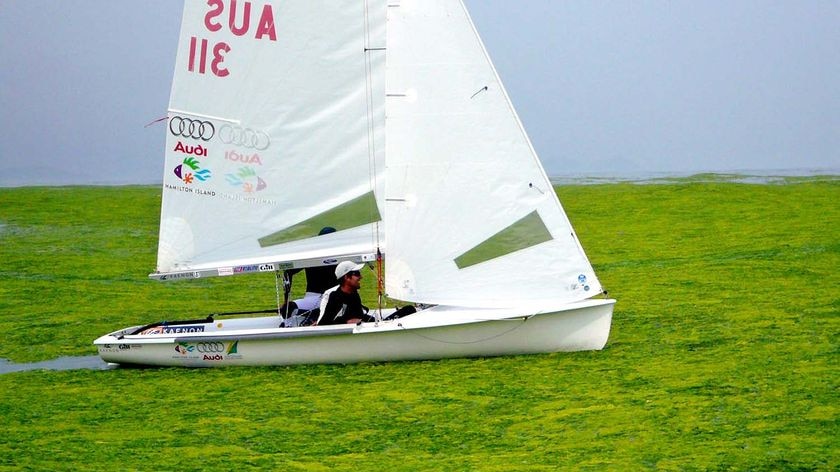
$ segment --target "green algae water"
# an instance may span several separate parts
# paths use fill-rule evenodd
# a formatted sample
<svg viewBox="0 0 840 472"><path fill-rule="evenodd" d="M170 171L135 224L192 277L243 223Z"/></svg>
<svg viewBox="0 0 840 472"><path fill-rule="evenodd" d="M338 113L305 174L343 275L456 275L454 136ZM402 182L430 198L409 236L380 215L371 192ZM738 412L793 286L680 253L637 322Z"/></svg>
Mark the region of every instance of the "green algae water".
<svg viewBox="0 0 840 472"><path fill-rule="evenodd" d="M609 341L604 351L426 362L269 368L28 371L0 375L0 410L5 421L0 441L0 470L78 470L118 466L130 470L190 469L373 470L834 470L840 468L838 409L840 314L840 180L823 178L797 178L757 185L702 177L657 184L562 185L557 192L605 288L618 300ZM227 311L272 308L275 279L259 275L166 283L145 277L155 267L160 191L153 187L0 188L0 357L19 363L95 354L91 339L127 325ZM373 305L375 280L366 277L363 296Z"/></svg>

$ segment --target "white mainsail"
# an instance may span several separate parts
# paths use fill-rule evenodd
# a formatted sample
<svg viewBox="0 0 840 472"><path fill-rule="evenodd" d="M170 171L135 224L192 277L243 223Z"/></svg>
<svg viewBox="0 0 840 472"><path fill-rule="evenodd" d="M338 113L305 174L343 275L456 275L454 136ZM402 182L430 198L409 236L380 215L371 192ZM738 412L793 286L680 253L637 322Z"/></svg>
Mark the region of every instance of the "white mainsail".
<svg viewBox="0 0 840 472"><path fill-rule="evenodd" d="M390 297L422 303L477 307L501 307L531 305L551 307L592 297L602 290L501 83L461 0L425 0L403 3L389 10L387 35L386 166L385 220L388 243L385 290Z"/></svg>
<svg viewBox="0 0 840 472"><path fill-rule="evenodd" d="M226 276L236 270L252 270L254 264L311 260L374 253L381 237L376 230L381 216L384 149L384 51L386 3L382 1L334 0L240 1L232 0L186 1L170 102L157 273L209 270ZM323 226L336 227L337 233L314 237ZM281 267L268 264L266 270Z"/></svg>

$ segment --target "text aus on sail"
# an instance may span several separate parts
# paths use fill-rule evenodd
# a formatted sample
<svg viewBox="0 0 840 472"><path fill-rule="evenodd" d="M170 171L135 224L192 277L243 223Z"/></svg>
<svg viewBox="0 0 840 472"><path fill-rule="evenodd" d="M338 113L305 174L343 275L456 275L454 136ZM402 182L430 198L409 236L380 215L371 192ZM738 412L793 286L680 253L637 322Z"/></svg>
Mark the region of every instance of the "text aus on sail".
<svg viewBox="0 0 840 472"><path fill-rule="evenodd" d="M203 21L208 37L202 38L195 36L190 37L189 56L187 66L188 71L200 74L207 74L208 66L211 73L218 77L227 77L230 73L225 63L226 56L232 53L232 48L227 42L221 41L216 42L211 39L213 34L226 30L236 36L248 38L253 34L253 40L277 41L273 8L271 4L265 4L260 11L252 6L251 1L239 2L235 0L208 0L206 13Z"/></svg>

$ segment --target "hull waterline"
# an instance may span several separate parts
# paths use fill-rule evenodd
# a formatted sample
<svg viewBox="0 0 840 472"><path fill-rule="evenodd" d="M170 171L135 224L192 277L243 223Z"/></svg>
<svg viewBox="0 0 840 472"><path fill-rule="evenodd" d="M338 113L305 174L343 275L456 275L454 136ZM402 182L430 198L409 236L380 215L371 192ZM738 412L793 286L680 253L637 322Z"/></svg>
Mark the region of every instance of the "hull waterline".
<svg viewBox="0 0 840 472"><path fill-rule="evenodd" d="M205 367L350 363L494 356L603 349L609 334L614 300L587 300L556 311L520 314L495 310L474 310L446 307L435 307L401 319L355 325L296 328L276 328L278 317L271 317L218 321L173 333L126 335L131 329L103 336L95 341L102 359L111 363L163 366Z"/></svg>

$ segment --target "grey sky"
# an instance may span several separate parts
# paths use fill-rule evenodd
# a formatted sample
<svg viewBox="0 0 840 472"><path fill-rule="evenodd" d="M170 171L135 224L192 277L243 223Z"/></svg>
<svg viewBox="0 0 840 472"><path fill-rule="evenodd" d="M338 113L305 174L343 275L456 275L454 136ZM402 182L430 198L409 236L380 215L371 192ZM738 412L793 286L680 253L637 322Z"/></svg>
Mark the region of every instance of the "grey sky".
<svg viewBox="0 0 840 472"><path fill-rule="evenodd" d="M470 13L549 174L721 171L748 169L840 169L840 1L630 1L466 0ZM0 139L0 185L47 183L148 183L161 181L165 127L159 124L144 129L144 125L166 114L182 4L175 0L1 0L0 15L0 126L6 131Z"/></svg>

